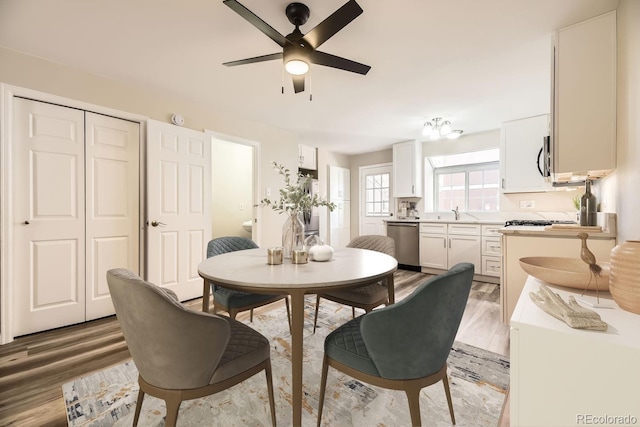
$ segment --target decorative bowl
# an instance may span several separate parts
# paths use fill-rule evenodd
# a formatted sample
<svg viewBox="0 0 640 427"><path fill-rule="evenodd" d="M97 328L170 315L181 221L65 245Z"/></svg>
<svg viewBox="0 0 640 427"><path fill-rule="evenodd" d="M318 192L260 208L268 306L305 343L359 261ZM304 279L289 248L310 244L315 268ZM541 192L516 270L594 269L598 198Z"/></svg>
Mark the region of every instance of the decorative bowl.
<svg viewBox="0 0 640 427"><path fill-rule="evenodd" d="M609 279L610 267L609 263L598 263L602 270L597 278L592 275L587 264L579 258L547 257L524 257L519 260L521 266L525 272L538 279L551 284L555 285L584 290L586 289L590 290L609 291Z"/></svg>
<svg viewBox="0 0 640 427"><path fill-rule="evenodd" d="M332 247L328 245L313 245L309 250L309 257L312 261L323 262L329 261L333 256L334 251Z"/></svg>

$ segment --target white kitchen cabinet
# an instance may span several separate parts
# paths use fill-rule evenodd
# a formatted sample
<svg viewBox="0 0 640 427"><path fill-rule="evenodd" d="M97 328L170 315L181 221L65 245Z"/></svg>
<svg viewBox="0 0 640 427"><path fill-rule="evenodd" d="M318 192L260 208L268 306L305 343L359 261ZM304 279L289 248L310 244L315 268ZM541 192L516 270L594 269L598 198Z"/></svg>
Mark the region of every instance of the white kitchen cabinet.
<svg viewBox="0 0 640 427"><path fill-rule="evenodd" d="M329 166L329 200L350 200L350 169L334 166Z"/></svg>
<svg viewBox="0 0 640 427"><path fill-rule="evenodd" d="M399 143L393 145L393 193L395 198L406 197L422 197L422 143L417 140Z"/></svg>
<svg viewBox="0 0 640 427"><path fill-rule="evenodd" d="M334 166L328 166L329 186L329 200L335 204L336 208L329 215L329 244L335 248L345 247L349 243L351 231L350 228L350 169Z"/></svg>
<svg viewBox="0 0 640 427"><path fill-rule="evenodd" d="M550 233L545 235L503 234L501 242L501 256L502 260L500 296L502 316L502 322L508 324L528 276L526 272L520 266L519 259L523 257L538 256L546 256L580 258L581 240L575 236L576 232L572 235L555 235ZM598 262L608 262L610 258L610 253L616 243L615 238L600 238L589 236L587 246L595 256Z"/></svg>
<svg viewBox="0 0 640 427"><path fill-rule="evenodd" d="M510 337L510 425L514 427L537 426L636 425L640 416L640 407L637 388L640 381L640 316L620 309L609 296L599 296L614 307L606 309L593 308L608 325L608 330L603 332L572 328L543 311L530 300L529 293L538 291L541 282L529 276L511 320ZM582 291L549 285L566 302L571 294L578 300Z"/></svg>
<svg viewBox="0 0 640 427"><path fill-rule="evenodd" d="M554 55L554 72L552 104L551 108L552 114L551 163L554 181L565 181L573 174L581 175L588 174L595 177L603 176L616 167L616 11L607 13L574 25L558 30L555 38Z"/></svg>
<svg viewBox="0 0 640 427"><path fill-rule="evenodd" d="M448 265L447 258L447 247L448 243L447 234L447 223L420 223L419 229L420 239L419 254L420 252L420 265L423 267L433 268L446 270Z"/></svg>
<svg viewBox="0 0 640 427"><path fill-rule="evenodd" d="M420 263L422 267L441 269L445 270L460 262L474 263L476 274L481 274L481 229L479 224L468 224L420 223Z"/></svg>
<svg viewBox="0 0 640 427"><path fill-rule="evenodd" d="M540 192L550 189L550 184L545 180L544 173L545 169L544 162L545 157L543 148L544 140L549 134L549 116L547 114L503 123L501 129L500 154L501 191L505 193Z"/></svg>
<svg viewBox="0 0 640 427"><path fill-rule="evenodd" d="M336 207L329 215L330 229L330 244L334 249L346 247L350 240L350 201L346 200L341 200L339 201L335 201Z"/></svg>
<svg viewBox="0 0 640 427"><path fill-rule="evenodd" d="M503 225L482 225L482 229L481 270L481 274L489 276L499 277L501 268L500 256L501 252L501 235L497 232Z"/></svg>
<svg viewBox="0 0 640 427"><path fill-rule="evenodd" d="M299 147L299 167L304 169L315 170L317 169L316 148L307 145L299 144L298 149Z"/></svg>

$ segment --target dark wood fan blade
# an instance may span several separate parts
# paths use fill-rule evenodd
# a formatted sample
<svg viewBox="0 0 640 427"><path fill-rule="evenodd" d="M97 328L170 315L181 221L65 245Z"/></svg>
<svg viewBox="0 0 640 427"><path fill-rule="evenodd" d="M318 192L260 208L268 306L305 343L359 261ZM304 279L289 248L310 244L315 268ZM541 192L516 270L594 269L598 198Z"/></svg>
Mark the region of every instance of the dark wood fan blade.
<svg viewBox="0 0 640 427"><path fill-rule="evenodd" d="M304 35L304 39L313 49L317 48L331 37L338 32L363 12L363 9L359 6L355 0L350 0L344 5L306 34Z"/></svg>
<svg viewBox="0 0 640 427"><path fill-rule="evenodd" d="M224 0L223 3L225 4L254 26L270 38L280 46L283 47L288 43L289 43L287 39L272 27L236 0Z"/></svg>
<svg viewBox="0 0 640 427"><path fill-rule="evenodd" d="M283 59L283 53L279 52L281 53L276 53L272 54L249 58L223 63L223 65L228 66L234 66L248 64L252 63L263 62L278 59Z"/></svg>
<svg viewBox="0 0 640 427"><path fill-rule="evenodd" d="M305 76L303 75L293 75L292 78L293 80L294 92L297 93L304 91L305 81Z"/></svg>
<svg viewBox="0 0 640 427"><path fill-rule="evenodd" d="M309 54L309 57L312 63L335 68L360 74L366 75L371 68L370 66L347 59L319 51L314 51Z"/></svg>

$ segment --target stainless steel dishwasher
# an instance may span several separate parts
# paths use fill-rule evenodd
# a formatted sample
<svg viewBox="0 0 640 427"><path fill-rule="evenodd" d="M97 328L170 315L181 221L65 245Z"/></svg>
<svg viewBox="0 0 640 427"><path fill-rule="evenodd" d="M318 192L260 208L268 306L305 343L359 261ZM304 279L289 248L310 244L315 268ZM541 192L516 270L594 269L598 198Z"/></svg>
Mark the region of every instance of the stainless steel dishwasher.
<svg viewBox="0 0 640 427"><path fill-rule="evenodd" d="M387 235L395 240L395 251L398 264L410 267L413 269L420 268L419 257L419 222L397 222L389 221L387 224Z"/></svg>

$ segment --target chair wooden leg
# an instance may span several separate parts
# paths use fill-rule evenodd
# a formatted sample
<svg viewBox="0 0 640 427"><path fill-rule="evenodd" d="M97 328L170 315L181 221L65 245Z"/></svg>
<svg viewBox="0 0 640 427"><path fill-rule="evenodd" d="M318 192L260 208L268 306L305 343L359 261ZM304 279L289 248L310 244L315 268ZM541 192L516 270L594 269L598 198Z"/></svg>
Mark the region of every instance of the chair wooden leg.
<svg viewBox="0 0 640 427"><path fill-rule="evenodd" d="M290 334L291 334L291 317L290 308L289 299L288 295L285 299L285 300L287 315L288 322Z"/></svg>
<svg viewBox="0 0 640 427"><path fill-rule="evenodd" d="M210 290L211 286L207 280L204 280L203 293L202 310L203 312L207 312L209 311L210 295Z"/></svg>
<svg viewBox="0 0 640 427"><path fill-rule="evenodd" d="M449 384L447 375L445 374L443 378L443 382L446 396L449 408L452 424L454 425L456 424L452 402L452 398L451 397Z"/></svg>
<svg viewBox="0 0 640 427"><path fill-rule="evenodd" d="M275 405L273 385L272 374L270 359L267 362L267 366L265 369L266 378L268 390L270 410L271 412L271 419L273 427L276 427L276 420Z"/></svg>
<svg viewBox="0 0 640 427"><path fill-rule="evenodd" d="M355 306L352 306L352 319L355 319Z"/></svg>
<svg viewBox="0 0 640 427"><path fill-rule="evenodd" d="M179 409L182 400L180 395L180 391L167 391L164 398L166 405L166 412L165 427L175 427L176 425Z"/></svg>
<svg viewBox="0 0 640 427"><path fill-rule="evenodd" d="M135 411L134 415L133 426L137 426L138 424L140 414L145 394L143 390L141 389L140 389L138 394L138 398L137 398Z"/></svg>
<svg viewBox="0 0 640 427"><path fill-rule="evenodd" d="M320 427L323 408L324 399L325 395L327 378L328 372L328 366L327 359L326 355L323 359L323 363L321 377L320 393L319 396L318 411L317 426Z"/></svg>
<svg viewBox="0 0 640 427"><path fill-rule="evenodd" d="M419 403L420 388L416 386L409 385L405 391L408 399L411 421L412 426L421 426L420 404Z"/></svg>
<svg viewBox="0 0 640 427"><path fill-rule="evenodd" d="M316 297L315 313L314 318L314 322L313 333L315 333L316 329L317 322L318 316L319 307L320 297L318 294Z"/></svg>
<svg viewBox="0 0 640 427"><path fill-rule="evenodd" d="M254 308L250 309L250 321L252 324L253 320L253 309Z"/></svg>
<svg viewBox="0 0 640 427"><path fill-rule="evenodd" d="M236 319L237 313L238 315L238 310L234 309L229 309L228 313L230 318L235 319Z"/></svg>

